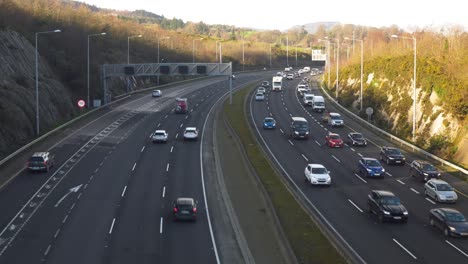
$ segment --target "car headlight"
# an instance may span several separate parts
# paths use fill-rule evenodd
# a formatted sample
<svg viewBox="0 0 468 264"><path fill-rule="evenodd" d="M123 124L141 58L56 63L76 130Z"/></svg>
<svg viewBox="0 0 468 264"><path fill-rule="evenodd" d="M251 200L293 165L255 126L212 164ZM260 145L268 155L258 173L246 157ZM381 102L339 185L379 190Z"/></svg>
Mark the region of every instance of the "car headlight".
<svg viewBox="0 0 468 264"><path fill-rule="evenodd" d="M296 134L299 134L299 132L297 131L293 132Z"/></svg>
<svg viewBox="0 0 468 264"><path fill-rule="evenodd" d="M428 173L423 173L424 176L428 176Z"/></svg>
<svg viewBox="0 0 468 264"><path fill-rule="evenodd" d="M440 176L441 174L442 173L438 173L437 176Z"/></svg>
<svg viewBox="0 0 468 264"><path fill-rule="evenodd" d="M383 174L385 171L385 169L383 167L381 171Z"/></svg>
<svg viewBox="0 0 468 264"><path fill-rule="evenodd" d="M383 213L386 215L390 215L390 212L384 210Z"/></svg>
<svg viewBox="0 0 468 264"><path fill-rule="evenodd" d="M449 226L449 229L452 231L456 231L456 228L455 228L451 226Z"/></svg>
<svg viewBox="0 0 468 264"><path fill-rule="evenodd" d="M308 135L309 133L309 131L306 131L305 134Z"/></svg>
<svg viewBox="0 0 468 264"><path fill-rule="evenodd" d="M394 158L393 157L389 157L390 160L394 160Z"/></svg>
<svg viewBox="0 0 468 264"><path fill-rule="evenodd" d="M367 168L365 169L369 172L372 172L372 170Z"/></svg>
<svg viewBox="0 0 468 264"><path fill-rule="evenodd" d="M403 212L404 215L408 215L408 212L406 211Z"/></svg>

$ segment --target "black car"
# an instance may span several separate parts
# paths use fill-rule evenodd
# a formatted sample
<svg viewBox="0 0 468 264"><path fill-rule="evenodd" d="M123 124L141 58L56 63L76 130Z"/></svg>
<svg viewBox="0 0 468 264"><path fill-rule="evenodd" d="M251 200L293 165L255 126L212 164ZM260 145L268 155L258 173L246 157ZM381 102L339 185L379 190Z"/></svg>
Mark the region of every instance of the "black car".
<svg viewBox="0 0 468 264"><path fill-rule="evenodd" d="M197 217L197 202L192 198L178 198L174 201L173 206L173 212L174 220L190 220L195 221Z"/></svg>
<svg viewBox="0 0 468 264"><path fill-rule="evenodd" d="M410 168L410 175L413 177L420 178L421 180L426 182L430 179L434 178L439 179L441 175L441 174L437 169L435 166L428 162L423 160L415 160L411 163Z"/></svg>
<svg viewBox="0 0 468 264"><path fill-rule="evenodd" d="M438 208L434 209L431 209L429 216L430 225L439 229L442 230L445 236L464 237L468 237L468 223L466 219L463 214L456 210L451 208Z"/></svg>
<svg viewBox="0 0 468 264"><path fill-rule="evenodd" d="M358 146L365 146L367 145L367 141L361 133L353 132L351 133L349 133L347 137L347 142L349 145Z"/></svg>
<svg viewBox="0 0 468 264"><path fill-rule="evenodd" d="M406 160L405 156L404 156L398 148L384 146L384 147L381 148L380 155L380 159L385 162L389 165L391 164L404 165Z"/></svg>
<svg viewBox="0 0 468 264"><path fill-rule="evenodd" d="M382 190L372 190L368 197L367 203L368 207L368 212L376 215L380 223L381 223L387 220L396 221L407 222L408 216L408 212L404 206L401 203L400 199L391 192Z"/></svg>

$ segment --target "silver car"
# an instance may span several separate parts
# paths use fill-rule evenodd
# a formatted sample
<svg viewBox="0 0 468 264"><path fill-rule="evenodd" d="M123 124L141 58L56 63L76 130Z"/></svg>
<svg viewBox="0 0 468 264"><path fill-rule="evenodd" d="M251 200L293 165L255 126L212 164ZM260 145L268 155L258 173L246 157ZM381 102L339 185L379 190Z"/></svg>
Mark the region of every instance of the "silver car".
<svg viewBox="0 0 468 264"><path fill-rule="evenodd" d="M433 199L438 202L445 202L454 203L457 201L458 197L456 193L452 187L446 182L442 180L436 179L431 179L425 183L424 188L425 194Z"/></svg>
<svg viewBox="0 0 468 264"><path fill-rule="evenodd" d="M168 133L164 130L157 130L152 134L151 138L153 143L161 142L166 143L168 139Z"/></svg>

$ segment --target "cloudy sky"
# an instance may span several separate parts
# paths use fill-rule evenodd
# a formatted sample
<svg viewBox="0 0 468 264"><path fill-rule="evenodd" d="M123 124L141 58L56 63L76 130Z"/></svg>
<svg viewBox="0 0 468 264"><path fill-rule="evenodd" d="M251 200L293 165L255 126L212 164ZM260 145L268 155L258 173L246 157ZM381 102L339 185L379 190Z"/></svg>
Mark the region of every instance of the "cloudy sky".
<svg viewBox="0 0 468 264"><path fill-rule="evenodd" d="M468 31L468 3L463 0L390 0L386 1L378 0L330 0L316 1L310 0L306 1L302 0L285 1L245 0L229 1L217 0L168 0L164 1L146 0L79 0L98 7L130 11L141 9L169 18L179 18L185 22L189 21L198 22L202 21L208 24L221 24L262 29L274 29L285 30L293 26L316 22L334 21L359 25L380 27L384 26L397 25L404 29L425 28L436 28L449 25L461 25Z"/></svg>

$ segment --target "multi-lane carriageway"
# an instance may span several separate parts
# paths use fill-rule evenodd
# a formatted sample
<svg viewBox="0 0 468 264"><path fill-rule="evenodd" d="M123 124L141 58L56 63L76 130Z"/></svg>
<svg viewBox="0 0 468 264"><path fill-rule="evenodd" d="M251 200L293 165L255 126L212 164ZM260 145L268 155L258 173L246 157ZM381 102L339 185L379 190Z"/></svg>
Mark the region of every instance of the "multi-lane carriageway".
<svg viewBox="0 0 468 264"><path fill-rule="evenodd" d="M441 176L459 190L459 201L453 205L437 204L424 195L423 183L410 177L408 163L403 166L384 165L386 172L384 179L368 179L356 172L358 160L361 156L379 158L380 146L393 144L379 137L344 115L346 127L342 128L331 128L321 122L321 114L313 112L309 107L304 107L295 90L298 80L285 82L285 89L280 92L267 91L266 101L255 101L251 94L248 106L252 112L251 123L256 129L259 140L279 168L285 178L289 181L300 197L304 198L312 211L317 210L320 217L338 240L342 240L348 251L355 253L359 262L374 263L468 263L468 243L467 239L445 238L441 232L430 227L428 219L430 209L438 207L454 207L468 216L468 194L466 184L445 173ZM398 195L409 212L408 224L396 223L378 223L377 219L367 212L367 194L373 189L389 190ZM325 135L330 131L337 133L345 139L348 133L354 131L361 132L371 141L367 147L356 147L345 145L344 149L332 149L325 145ZM331 172L332 184L330 188L312 186L305 182L304 169L307 163L321 163ZM287 135L291 116L301 116L307 119L311 128L311 137L307 140L291 140ZM269 115L277 120L277 130L262 130L262 120ZM321 94L316 81L312 81L312 93ZM417 158L413 153L407 153L407 162ZM329 102L326 107L331 111L339 111Z"/></svg>
<svg viewBox="0 0 468 264"><path fill-rule="evenodd" d="M90 122L49 148L56 158L56 165L49 173L32 173L24 170L0 191L0 263L205 263L216 263L219 258L214 242L212 229L209 225L203 187L201 153L201 141L184 142L182 132L186 126L196 126L199 130L199 137L203 135L205 122L214 104L228 92L228 83L225 79L211 78L164 89L162 98L152 98L150 93L133 96L127 103L116 106L98 119ZM171 218L172 202L179 196L195 198L198 202L198 220L193 223L174 223ZM170 135L167 144L152 144L148 136L156 129L166 129ZM185 115L173 114L175 97L187 97L189 101L189 113ZM236 88L255 79L262 80L258 75L246 75L235 83Z"/></svg>

